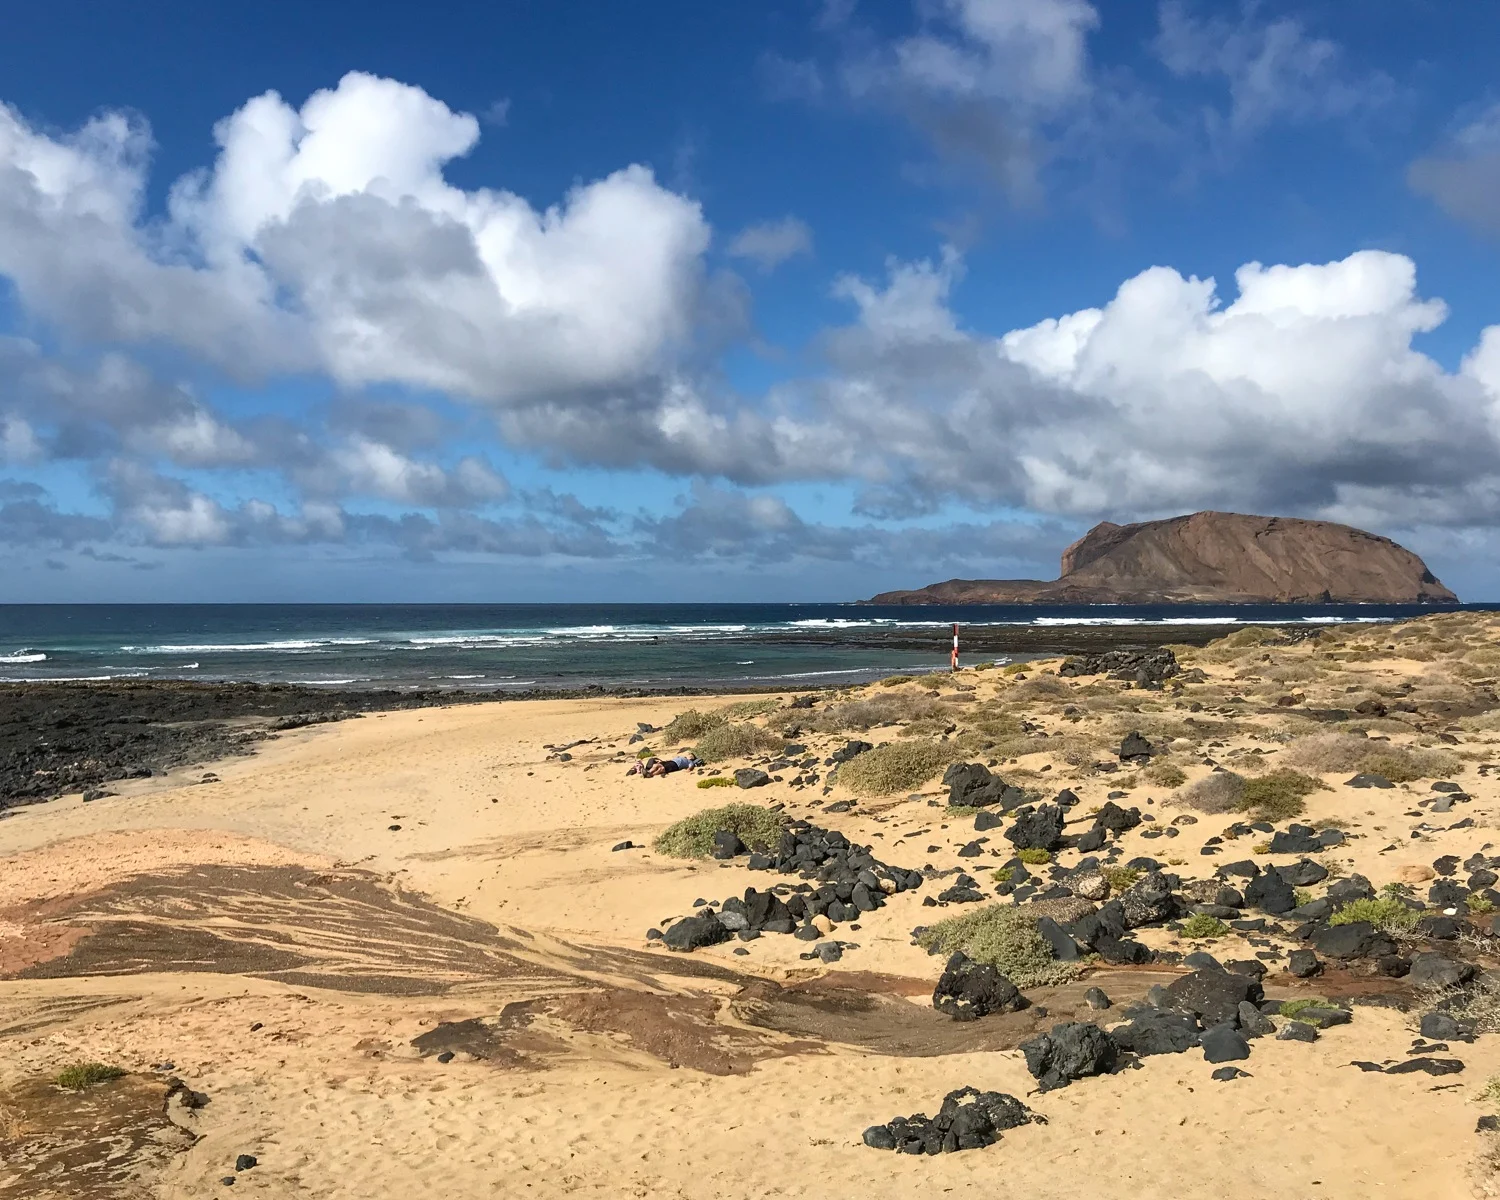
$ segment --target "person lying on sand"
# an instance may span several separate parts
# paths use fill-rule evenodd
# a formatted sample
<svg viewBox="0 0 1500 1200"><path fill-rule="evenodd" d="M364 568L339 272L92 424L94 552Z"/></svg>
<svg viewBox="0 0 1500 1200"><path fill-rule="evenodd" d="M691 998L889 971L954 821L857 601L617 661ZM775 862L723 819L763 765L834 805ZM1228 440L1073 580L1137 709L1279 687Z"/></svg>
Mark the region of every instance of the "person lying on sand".
<svg viewBox="0 0 1500 1200"><path fill-rule="evenodd" d="M677 771L687 769L701 765L701 760L691 753L676 756L669 759L661 759L654 756L638 762L628 769L627 776L638 774L648 777L659 777Z"/></svg>

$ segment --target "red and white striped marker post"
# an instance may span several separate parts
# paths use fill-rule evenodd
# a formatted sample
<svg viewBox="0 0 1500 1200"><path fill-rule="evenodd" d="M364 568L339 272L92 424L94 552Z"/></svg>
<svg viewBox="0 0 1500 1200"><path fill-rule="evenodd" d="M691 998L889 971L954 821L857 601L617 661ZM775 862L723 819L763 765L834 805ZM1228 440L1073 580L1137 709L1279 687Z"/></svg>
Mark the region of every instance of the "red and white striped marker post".
<svg viewBox="0 0 1500 1200"><path fill-rule="evenodd" d="M951 659L951 671L956 672L959 668L959 627L958 623L954 623L953 628L953 639Z"/></svg>

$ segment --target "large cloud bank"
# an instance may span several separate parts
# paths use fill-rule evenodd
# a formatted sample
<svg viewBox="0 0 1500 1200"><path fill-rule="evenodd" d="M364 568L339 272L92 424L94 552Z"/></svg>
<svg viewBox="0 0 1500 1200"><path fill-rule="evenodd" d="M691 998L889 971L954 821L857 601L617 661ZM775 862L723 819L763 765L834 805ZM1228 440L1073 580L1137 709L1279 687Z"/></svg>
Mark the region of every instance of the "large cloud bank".
<svg viewBox="0 0 1500 1200"><path fill-rule="evenodd" d="M723 277L703 210L636 164L578 186L545 210L501 187L458 189L444 171L477 144L479 121L406 84L354 72L295 107L272 92L253 99L215 126L216 160L171 184L165 211L147 211L150 131L136 118L106 113L70 135L44 131L0 106L0 273L48 339L0 338L0 453L14 464L87 463L109 516L62 513L25 488L0 495L0 537L67 546L121 537L158 545L383 542L406 550L599 557L658 552L775 558L923 553L877 525L963 503L977 510L1023 508L1064 523L1215 507L1302 512L1386 527L1483 525L1500 516L1500 327L1488 328L1458 371L1447 371L1417 347L1446 317L1442 301L1423 296L1410 258L1372 250L1324 264L1242 266L1229 287L1160 265L1140 272L1094 306L1012 330L971 329L952 305L966 268L956 249L890 265L884 277L833 279L850 319L816 338L817 366L756 395L738 393L715 368L711 348L733 325L739 287ZM1087 76L1081 41L1095 20L1089 4L1056 3L1022 14L955 0L943 10L963 41L928 34L898 45L876 65L929 94L992 96L1046 110L1069 104ZM506 444L560 464L656 470L687 481L680 511L668 516L586 508L570 497L519 491L472 445L458 446L434 393L491 418ZM345 398L329 412L236 418L175 379L196 371L254 389L309 376L330 379ZM776 496L742 491L804 480L853 485L861 520L846 528L805 523ZM744 231L724 249L768 268L811 247L812 231L790 217ZM1037 529L978 523L962 534L974 554L998 555L1006 528L1021 544Z"/></svg>

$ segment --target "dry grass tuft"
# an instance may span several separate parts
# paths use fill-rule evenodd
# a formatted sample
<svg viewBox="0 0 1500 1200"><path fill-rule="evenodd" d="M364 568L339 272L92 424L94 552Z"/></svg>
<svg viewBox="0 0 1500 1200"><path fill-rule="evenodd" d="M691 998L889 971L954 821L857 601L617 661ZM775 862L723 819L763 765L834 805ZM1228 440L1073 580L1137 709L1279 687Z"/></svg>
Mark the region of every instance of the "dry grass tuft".
<svg viewBox="0 0 1500 1200"><path fill-rule="evenodd" d="M708 731L697 741L697 754L706 762L722 762L729 759L748 757L752 755L779 751L786 744L783 739L755 725L746 723L732 723L720 725Z"/></svg>
<svg viewBox="0 0 1500 1200"><path fill-rule="evenodd" d="M1352 772L1381 774L1393 782L1407 782L1456 774L1462 770L1462 763L1458 756L1448 751L1376 741L1345 733L1325 733L1299 739L1287 747L1282 759L1288 764L1318 774Z"/></svg>
<svg viewBox="0 0 1500 1200"><path fill-rule="evenodd" d="M1173 806L1190 808L1207 814L1222 814L1239 811L1243 797L1245 781L1243 777L1233 772L1225 771L1216 771L1179 790L1166 802Z"/></svg>
<svg viewBox="0 0 1500 1200"><path fill-rule="evenodd" d="M822 732L863 732L872 728L919 720L942 720L950 723L956 714L954 709L934 696L908 691L873 694L834 705L828 711L815 714L800 722L806 727Z"/></svg>
<svg viewBox="0 0 1500 1200"><path fill-rule="evenodd" d="M705 713L695 709L690 709L679 714L662 729L661 736L665 742L676 745L683 745L697 740L712 730L726 723L728 719L722 712Z"/></svg>
<svg viewBox="0 0 1500 1200"><path fill-rule="evenodd" d="M767 715L781 708L781 700L776 697L764 697L737 702L718 710L719 715L731 720L740 720Z"/></svg>

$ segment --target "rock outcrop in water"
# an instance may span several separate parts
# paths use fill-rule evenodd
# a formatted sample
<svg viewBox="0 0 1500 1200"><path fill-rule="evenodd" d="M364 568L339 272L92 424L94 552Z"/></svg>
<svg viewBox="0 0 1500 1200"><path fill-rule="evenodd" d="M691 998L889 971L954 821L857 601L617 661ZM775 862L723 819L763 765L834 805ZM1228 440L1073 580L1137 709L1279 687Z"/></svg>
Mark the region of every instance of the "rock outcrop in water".
<svg viewBox="0 0 1500 1200"><path fill-rule="evenodd" d="M1201 511L1183 517L1126 525L1102 522L1063 552L1058 580L952 580L909 591L885 592L871 599L874 604L1091 603L1342 603L1453 604L1458 598L1431 573L1419 557L1387 538L1331 522Z"/></svg>

